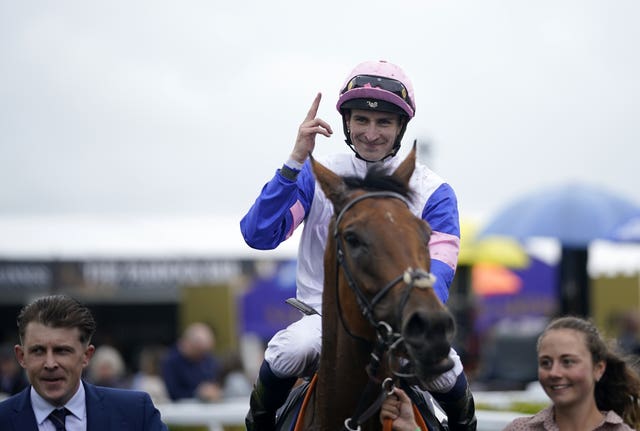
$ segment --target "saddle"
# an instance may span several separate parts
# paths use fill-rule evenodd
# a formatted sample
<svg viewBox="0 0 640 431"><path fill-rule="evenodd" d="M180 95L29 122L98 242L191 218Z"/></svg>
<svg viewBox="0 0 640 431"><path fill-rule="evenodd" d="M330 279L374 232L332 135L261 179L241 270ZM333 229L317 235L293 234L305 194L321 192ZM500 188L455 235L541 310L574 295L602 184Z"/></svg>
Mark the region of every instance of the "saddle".
<svg viewBox="0 0 640 431"><path fill-rule="evenodd" d="M281 431L304 431L298 423L297 425L298 418L302 416L306 407L306 401L311 396L314 389L317 378L317 373L311 380L306 380L291 391L286 401L276 414L276 430ZM436 414L435 402L430 398L425 398L425 393L401 380L399 385L407 394L412 399L415 417L422 431L448 431L449 429L446 423L439 420ZM391 429L389 425L389 427L384 430Z"/></svg>

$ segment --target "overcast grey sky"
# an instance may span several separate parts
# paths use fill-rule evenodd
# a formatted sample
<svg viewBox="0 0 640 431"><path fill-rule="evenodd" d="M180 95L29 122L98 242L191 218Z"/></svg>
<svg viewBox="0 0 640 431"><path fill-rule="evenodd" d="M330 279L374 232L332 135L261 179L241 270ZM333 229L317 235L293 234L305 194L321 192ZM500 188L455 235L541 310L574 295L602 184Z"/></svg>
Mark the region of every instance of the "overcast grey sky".
<svg viewBox="0 0 640 431"><path fill-rule="evenodd" d="M417 116L408 129L405 144L414 138L431 143L431 151L421 156L456 189L462 213L490 214L522 193L572 180L599 184L640 204L640 25L640 2L633 0L513 0L318 1L83 1L28 2L0 0L0 215L72 213L201 214L239 215L247 209L265 182L289 155L299 125L317 91L324 93L319 115L334 126L334 137L318 139L317 153L348 151L343 142L340 119L334 108L339 88L350 69L361 60L386 59L402 66L412 78L416 89Z"/></svg>

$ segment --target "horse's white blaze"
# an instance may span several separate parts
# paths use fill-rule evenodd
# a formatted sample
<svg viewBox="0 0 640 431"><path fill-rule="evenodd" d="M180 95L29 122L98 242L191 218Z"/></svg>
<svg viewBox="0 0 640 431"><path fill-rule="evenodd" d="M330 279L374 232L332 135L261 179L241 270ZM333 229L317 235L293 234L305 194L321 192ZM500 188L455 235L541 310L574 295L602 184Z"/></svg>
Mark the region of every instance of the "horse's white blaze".
<svg viewBox="0 0 640 431"><path fill-rule="evenodd" d="M391 223L395 224L395 219L392 213L388 211L385 214L385 218Z"/></svg>

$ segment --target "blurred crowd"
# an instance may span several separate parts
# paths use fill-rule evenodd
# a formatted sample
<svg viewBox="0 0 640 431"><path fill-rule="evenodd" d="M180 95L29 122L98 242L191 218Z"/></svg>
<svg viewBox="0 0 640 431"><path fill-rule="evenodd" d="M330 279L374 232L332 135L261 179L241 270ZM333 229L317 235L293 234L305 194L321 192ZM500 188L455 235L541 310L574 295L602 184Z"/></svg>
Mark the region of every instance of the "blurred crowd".
<svg viewBox="0 0 640 431"><path fill-rule="evenodd" d="M85 372L84 378L89 382L101 386L125 389L135 389L148 392L155 404L190 401L203 402L215 402L227 398L248 396L251 391L253 377L250 365L247 371L240 351L217 356L215 334L211 327L205 323L197 322L187 326L172 346L148 345L141 346L133 360L127 363L122 354L115 346L108 344L97 345L93 356ZM16 360L13 343L6 342L0 345L0 400L21 391L29 384L25 372Z"/></svg>
<svg viewBox="0 0 640 431"><path fill-rule="evenodd" d="M216 353L215 333L209 325L199 322L188 325L173 345L142 345L128 362L115 345L107 344L98 345L84 376L87 381L102 386L141 390L149 393L155 404L190 401L205 402L214 402L229 398L249 396L257 373L263 351L262 340L250 335L241 337L239 351L222 354ZM479 360L480 365L477 373L470 375L474 390L518 390L537 379L536 341L546 321L518 325L496 325L483 355ZM620 352L640 358L640 312L634 310L613 316L609 323ZM14 343L5 342L0 345L0 399L17 393L29 385L24 371L15 358Z"/></svg>

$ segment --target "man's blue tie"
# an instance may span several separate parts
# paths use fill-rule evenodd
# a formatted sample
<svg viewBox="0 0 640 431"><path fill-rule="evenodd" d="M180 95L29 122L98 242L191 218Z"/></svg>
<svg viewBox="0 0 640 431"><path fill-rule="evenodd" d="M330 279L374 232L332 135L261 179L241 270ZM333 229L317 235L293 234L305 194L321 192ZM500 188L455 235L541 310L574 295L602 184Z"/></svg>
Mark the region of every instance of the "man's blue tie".
<svg viewBox="0 0 640 431"><path fill-rule="evenodd" d="M57 409L52 411L48 417L55 427L55 431L66 431L65 424L66 415L70 412L66 408Z"/></svg>

